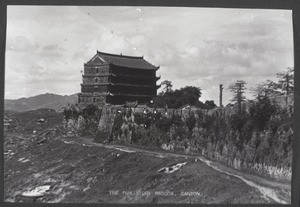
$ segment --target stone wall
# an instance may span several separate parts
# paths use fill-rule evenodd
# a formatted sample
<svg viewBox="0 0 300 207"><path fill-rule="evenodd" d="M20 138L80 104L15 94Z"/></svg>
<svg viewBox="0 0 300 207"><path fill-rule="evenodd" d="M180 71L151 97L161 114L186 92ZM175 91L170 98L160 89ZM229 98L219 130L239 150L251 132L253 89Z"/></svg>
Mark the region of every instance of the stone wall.
<svg viewBox="0 0 300 207"><path fill-rule="evenodd" d="M268 149L269 145L259 140L276 139L275 143L280 143L284 146L289 142L293 133L290 123L291 117L279 124L277 132L273 134L272 130L267 130L260 132L250 132L246 135L242 132L232 129L230 116L237 113L234 107L217 108L213 110L185 110L161 109L143 108L142 107L133 109L115 108L109 112L114 113L115 123L110 122L109 131L105 127L106 120L102 122L102 127L106 134L106 142L111 141L123 142L127 144L139 145L143 147L158 148L171 151L183 152L189 154L194 154L194 153L208 157L238 169L245 169L253 171L278 179L291 180L291 165L286 163L291 163L291 152L289 151L290 145L286 146L288 149L287 154L283 155L284 150L278 151L282 146L274 146ZM181 123L176 125L177 120L172 121L172 125L168 131L164 131L162 127L158 126L155 120L155 112L167 118L158 124L165 124L171 120L175 114L180 117ZM268 160L274 155L269 155L268 159L265 159L267 154L261 156L264 147L270 153L274 152L279 156L274 158L275 160ZM150 124L138 124L135 116L138 114L151 122ZM189 130L189 118L194 117L196 122ZM203 126L202 122L213 118L209 125ZM285 116L288 112L283 110L282 114L277 116ZM258 141L260 142L258 147L252 144ZM208 117L198 117L201 113ZM223 125L216 126L219 122L223 122ZM244 136L249 136L250 136L246 142ZM110 129L116 126L113 131ZM279 118L279 120L284 120L284 118ZM254 157L259 155L259 159Z"/></svg>
<svg viewBox="0 0 300 207"><path fill-rule="evenodd" d="M271 127L277 125L274 133L274 128L266 128L262 131L251 131L251 127L247 127L250 123L244 124L246 127L241 130L235 129L231 116L237 114L238 109L236 105L231 105L221 108L217 107L211 110L199 109L169 109L159 108L155 109L140 105L135 108L125 108L122 106L103 106L101 109L101 116L95 131L95 142L107 143L111 141L119 141L129 144L139 145L144 147L161 148L166 150L183 151L186 153L197 153L222 162L239 169L243 168L250 169L269 176L280 179L291 179L291 146L293 134L292 110L286 110L286 106L293 108L292 102L292 98L289 99L291 105L287 105L280 102L281 98L278 98L279 102L283 105L270 120L272 122ZM251 102L246 102L241 106L244 111L249 112L251 106ZM138 119L149 121L150 124L139 124ZM269 157L259 155L262 154L264 149L270 153ZM248 113L246 122L252 119ZM72 124L77 126L77 131L79 126L76 121ZM172 125L166 126L167 130L162 125L167 125L170 123ZM234 124L240 124L239 119ZM73 127L73 131L76 131L76 127ZM253 158L258 154L259 158Z"/></svg>

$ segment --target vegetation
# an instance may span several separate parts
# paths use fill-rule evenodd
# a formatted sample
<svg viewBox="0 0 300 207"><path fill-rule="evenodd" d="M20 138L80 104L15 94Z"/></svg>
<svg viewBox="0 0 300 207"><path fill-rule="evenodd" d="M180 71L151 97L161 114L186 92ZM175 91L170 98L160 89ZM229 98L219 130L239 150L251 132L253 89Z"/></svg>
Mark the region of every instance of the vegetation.
<svg viewBox="0 0 300 207"><path fill-rule="evenodd" d="M228 164L238 168L242 168L251 169L266 175L280 179L288 179L291 174L291 167L293 127L292 117L289 111L276 105L272 104L268 97L263 97L252 103L249 111L243 111L240 113L232 112L227 116L216 109L213 113L207 114L200 110L195 113L179 115L167 115L159 113L134 113L132 118L126 119L119 117L118 127L112 130L114 135L113 140L118 140L145 147L156 147L169 146L169 149L188 152L193 151Z"/></svg>
<svg viewBox="0 0 300 207"><path fill-rule="evenodd" d="M241 105L246 99L245 95L244 95L246 87L245 88L246 82L242 80L239 80L234 83L231 84L228 88L234 95L232 100L230 101L236 102L238 106L238 111L240 115L242 111Z"/></svg>
<svg viewBox="0 0 300 207"><path fill-rule="evenodd" d="M70 120L75 121L77 124L79 134L84 136L85 135L93 135L96 133L99 120L100 120L101 115L101 111L98 107L93 105L89 105L84 108L81 108L75 105L70 106L63 109L63 114L64 118L68 124L69 119Z"/></svg>
<svg viewBox="0 0 300 207"><path fill-rule="evenodd" d="M293 93L293 83L289 69L286 75L278 74L278 82L269 81L260 84L253 91L257 94L256 99L248 102L250 105L247 110L242 107L242 102L246 100L245 94L246 86L246 81L237 81L228 87L233 93L233 101L237 103L238 107L238 112L230 110L226 108L209 111L209 113L205 110L198 110L191 113L187 110L183 110L181 115L175 114L164 114L156 112L133 113L131 109L124 109L115 116L112 134L109 141L117 140L127 143L149 147L160 147L164 146L165 149L189 152L193 151L228 164L237 168L251 169L275 178L280 178L289 179L291 175L293 132L293 114L290 108L278 105L270 99L275 94L289 94ZM212 108L216 107L213 101L206 101L205 104L199 101L201 94L201 89L193 86L187 86L178 90L172 90L172 83L169 81L164 81L165 88L154 100L154 107L167 108L179 108L187 104L197 106L201 108ZM101 110L92 105L82 109L73 106L65 109L63 113L66 120L73 119L78 120L82 116L84 120L81 126L83 133L91 133L97 125L100 118Z"/></svg>
<svg viewBox="0 0 300 207"><path fill-rule="evenodd" d="M277 78L279 79L275 82L270 80L268 80L265 82L259 83L256 88L253 88L252 91L256 96L258 99L262 97L270 97L278 95L289 95L294 93L294 68L292 67L288 67L285 72L279 73L277 73Z"/></svg>
<svg viewBox="0 0 300 207"><path fill-rule="evenodd" d="M200 88L199 87L191 86L186 86L177 90L172 90L172 85L171 81L166 80L161 83L165 86L163 91L162 92L158 94L158 96L154 98L154 103L153 103L155 108L172 108L177 109L188 104L196 106L204 109L211 109L215 107L216 106L213 100L204 102L199 101L199 97L200 98L202 93Z"/></svg>

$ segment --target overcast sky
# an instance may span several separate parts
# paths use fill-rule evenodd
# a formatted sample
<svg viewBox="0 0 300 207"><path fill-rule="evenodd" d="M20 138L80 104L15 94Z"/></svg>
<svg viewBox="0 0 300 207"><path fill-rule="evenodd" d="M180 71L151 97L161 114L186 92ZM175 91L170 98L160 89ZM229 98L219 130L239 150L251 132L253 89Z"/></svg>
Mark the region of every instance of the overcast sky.
<svg viewBox="0 0 300 207"><path fill-rule="evenodd" d="M154 65L161 65L156 75L162 75L158 83L166 79L172 81L174 90L189 85L200 87L203 93L201 100L214 100L218 105L219 89L220 82L224 85L224 102L227 104L232 95L227 88L229 84L237 80L246 80L248 89L267 79L276 79L276 73L294 65L293 54L292 10L268 10L203 8L139 7L88 7L66 6L8 6L7 21L6 54L5 87L5 99L13 99L41 94L46 92L67 95L80 92L80 84L82 80L81 72L84 64L95 55L97 50L104 52L128 55L141 56ZM247 99L251 97L247 92Z"/></svg>

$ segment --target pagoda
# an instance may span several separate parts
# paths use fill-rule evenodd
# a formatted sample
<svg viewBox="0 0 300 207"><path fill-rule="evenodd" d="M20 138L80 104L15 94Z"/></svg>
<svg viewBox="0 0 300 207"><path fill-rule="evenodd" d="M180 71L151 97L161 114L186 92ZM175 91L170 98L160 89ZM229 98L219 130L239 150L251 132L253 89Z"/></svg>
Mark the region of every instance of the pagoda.
<svg viewBox="0 0 300 207"><path fill-rule="evenodd" d="M156 71L160 68L147 62L143 57L138 57L104 53L97 50L96 55L84 65L84 73L82 76L83 81L81 85L81 93L78 94L78 103L81 105L90 105L88 104L102 105L106 104L121 105L127 102L136 102L139 104L145 104L150 102L157 94L157 90L160 86L156 85L156 81L160 79L160 77L156 77Z"/></svg>

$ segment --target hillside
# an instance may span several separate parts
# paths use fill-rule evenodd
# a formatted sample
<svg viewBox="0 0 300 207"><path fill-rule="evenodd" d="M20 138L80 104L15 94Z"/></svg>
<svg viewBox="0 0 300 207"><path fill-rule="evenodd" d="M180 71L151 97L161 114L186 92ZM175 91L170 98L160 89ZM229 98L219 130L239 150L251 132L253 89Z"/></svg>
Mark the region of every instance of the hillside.
<svg viewBox="0 0 300 207"><path fill-rule="evenodd" d="M235 169L226 167L197 155L178 154L160 150L151 150L143 149L133 146L124 146L113 144L102 145L94 142L92 137L73 137L62 125L63 118L62 114L48 109L40 109L32 111L17 113L8 113L4 114L11 120L11 128L6 131L4 138L4 202L32 203L33 199L21 195L40 187L49 187L44 196L38 199L36 203L162 203L204 203L208 204L249 203L290 203L290 185L280 182L245 173Z"/></svg>
<svg viewBox="0 0 300 207"><path fill-rule="evenodd" d="M57 111L61 111L63 106L64 107L68 105L68 103L72 104L77 103L77 94L67 95L63 95L65 96L55 94L48 93L30 97L26 98L22 98L14 100L6 99L5 102L5 110L9 110L21 112L26 111L33 110L41 108L46 108L53 109Z"/></svg>

